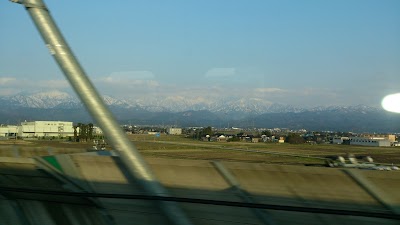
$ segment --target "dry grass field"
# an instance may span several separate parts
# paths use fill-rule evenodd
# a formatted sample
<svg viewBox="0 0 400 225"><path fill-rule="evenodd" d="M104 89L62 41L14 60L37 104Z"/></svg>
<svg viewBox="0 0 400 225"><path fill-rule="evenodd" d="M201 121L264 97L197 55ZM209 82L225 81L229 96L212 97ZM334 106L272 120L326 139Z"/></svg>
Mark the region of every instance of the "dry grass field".
<svg viewBox="0 0 400 225"><path fill-rule="evenodd" d="M376 162L383 163L389 163L400 164L400 148L355 146L343 145L332 145L328 144L318 145L303 144L299 145L288 144L266 143L228 142L204 142L180 136L164 135L158 138L152 135L131 135L129 136L143 155L172 158L217 160L270 163L289 164L321 164L324 160L312 158L319 157L323 158L327 156L338 155L344 156L348 153L363 156L370 155ZM288 154L299 156L297 157L283 155ZM270 153L278 153L276 154L268 154Z"/></svg>
<svg viewBox="0 0 400 225"><path fill-rule="evenodd" d="M348 153L363 156L370 155L376 162L383 163L389 163L400 164L400 148L388 147L372 147L341 145L331 145L327 144L317 145L302 144L298 145L289 144L265 143L229 142L206 142L195 140L181 136L167 135L158 136L141 134L143 135L129 135L129 137L134 143L139 151L146 157L213 160L226 161L248 162L301 165L308 164L322 164L325 160L317 158L323 158L327 156L340 155L344 156ZM85 152L90 150L93 144L91 142L83 143L68 142L64 140L2 140L0 143L0 156L12 156L16 154L12 152L17 148L19 151L19 156L28 157L35 155L41 155Z"/></svg>

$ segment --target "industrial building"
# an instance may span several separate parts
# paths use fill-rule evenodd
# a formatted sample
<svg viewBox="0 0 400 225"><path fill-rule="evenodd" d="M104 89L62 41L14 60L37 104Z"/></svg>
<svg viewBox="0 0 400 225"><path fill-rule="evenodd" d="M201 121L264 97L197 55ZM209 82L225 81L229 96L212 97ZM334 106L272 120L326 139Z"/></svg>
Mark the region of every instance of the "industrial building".
<svg viewBox="0 0 400 225"><path fill-rule="evenodd" d="M332 144L343 144L344 141L348 141L349 139L349 137L333 137L332 140Z"/></svg>
<svg viewBox="0 0 400 225"><path fill-rule="evenodd" d="M397 142L396 140L396 136L394 135L388 134L382 135L384 134L363 134L362 136L354 137L333 137L332 140L332 144L345 144L356 145L369 146L382 147L386 147L395 146Z"/></svg>
<svg viewBox="0 0 400 225"><path fill-rule="evenodd" d="M33 121L31 122L21 122L21 126L19 126L18 131L18 136L23 138L36 137L70 137L74 136L74 133L73 122L59 121Z"/></svg>
<svg viewBox="0 0 400 225"><path fill-rule="evenodd" d="M350 140L350 145L356 145L369 146L384 147L388 147L392 146L392 142L388 139L381 137L376 137L370 136L372 137L351 137Z"/></svg>
<svg viewBox="0 0 400 225"><path fill-rule="evenodd" d="M181 135L182 133L182 128L167 128L166 133L172 135Z"/></svg>
<svg viewBox="0 0 400 225"><path fill-rule="evenodd" d="M396 136L392 134L366 134L362 135L362 137L367 138L382 139L386 139L390 141L391 142L395 142L396 140Z"/></svg>
<svg viewBox="0 0 400 225"><path fill-rule="evenodd" d="M26 121L21 123L19 126L15 125L0 125L0 138L6 139L9 138L30 138L53 137L74 137L74 129L73 122L63 121L32 121L28 122ZM93 135L103 135L103 132L101 128L93 125ZM76 130L79 135L79 126Z"/></svg>
<svg viewBox="0 0 400 225"><path fill-rule="evenodd" d="M6 126L0 126L0 137L10 137L14 136L15 137L18 132L18 126L8 125Z"/></svg>

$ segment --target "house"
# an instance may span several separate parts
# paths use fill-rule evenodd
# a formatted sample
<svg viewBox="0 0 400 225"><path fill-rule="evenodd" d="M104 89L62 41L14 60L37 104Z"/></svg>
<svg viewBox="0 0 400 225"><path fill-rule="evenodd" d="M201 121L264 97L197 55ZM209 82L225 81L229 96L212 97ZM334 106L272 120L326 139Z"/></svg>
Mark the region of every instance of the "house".
<svg viewBox="0 0 400 225"><path fill-rule="evenodd" d="M226 136L222 135L221 135L217 137L217 141L219 142L222 141L226 141L227 140Z"/></svg>

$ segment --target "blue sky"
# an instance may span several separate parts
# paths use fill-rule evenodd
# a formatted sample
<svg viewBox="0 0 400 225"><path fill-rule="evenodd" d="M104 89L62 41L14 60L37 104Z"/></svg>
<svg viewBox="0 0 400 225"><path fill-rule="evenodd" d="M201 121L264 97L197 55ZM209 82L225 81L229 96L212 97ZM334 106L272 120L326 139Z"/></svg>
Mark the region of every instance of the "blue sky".
<svg viewBox="0 0 400 225"><path fill-rule="evenodd" d="M262 98L272 102L278 102L300 106L335 105L349 105L362 104L377 106L385 95L399 92L400 56L400 0L337 0L333 1L307 0L256 0L248 1L242 0L230 1L226 0L116 1L63 1L47 0L47 6L82 65L101 93L126 98L139 98L143 96L180 96L191 97L206 96L213 97L231 95ZM52 89L69 90L68 86L23 7L7 1L0 1L0 95L14 94L18 92Z"/></svg>

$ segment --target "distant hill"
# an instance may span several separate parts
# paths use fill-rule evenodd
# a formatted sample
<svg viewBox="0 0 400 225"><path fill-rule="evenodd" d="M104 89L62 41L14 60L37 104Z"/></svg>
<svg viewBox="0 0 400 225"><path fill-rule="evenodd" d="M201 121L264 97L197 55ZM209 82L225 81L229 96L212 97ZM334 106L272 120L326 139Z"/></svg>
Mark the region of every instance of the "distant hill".
<svg viewBox="0 0 400 225"><path fill-rule="evenodd" d="M292 112L282 113L267 113L245 120L237 121L234 126L245 126L253 122L259 127L283 127L293 129L299 129L303 128L308 130L329 131L342 131L365 132L396 132L400 132L400 115L386 112L384 111L371 110L367 111L351 110L352 111L344 110L323 110L319 111L308 111L296 113Z"/></svg>
<svg viewBox="0 0 400 225"><path fill-rule="evenodd" d="M345 107L341 106L317 107L310 109L306 109L264 101L259 99L236 99L232 98L226 101L200 99L197 103L194 99L173 99L169 98L154 100L137 99L133 101L117 99L109 96L104 96L104 100L119 121L123 123L154 125L205 126L225 127L229 126L242 127L263 127L267 128L280 127L295 129L344 131L365 132L400 132L400 114L389 113L383 110L362 105ZM52 92L26 93L0 98L0 124L17 124L25 120L65 120L77 122L92 122L91 118L78 100L66 93L57 91Z"/></svg>

